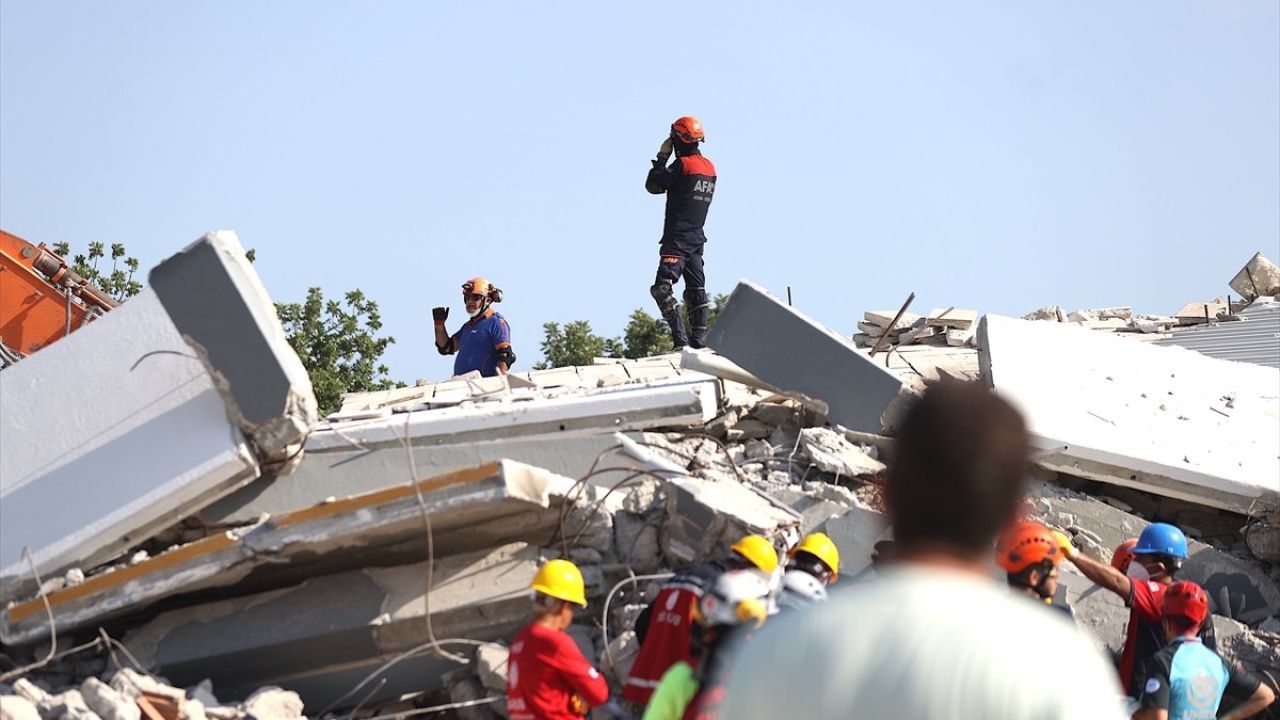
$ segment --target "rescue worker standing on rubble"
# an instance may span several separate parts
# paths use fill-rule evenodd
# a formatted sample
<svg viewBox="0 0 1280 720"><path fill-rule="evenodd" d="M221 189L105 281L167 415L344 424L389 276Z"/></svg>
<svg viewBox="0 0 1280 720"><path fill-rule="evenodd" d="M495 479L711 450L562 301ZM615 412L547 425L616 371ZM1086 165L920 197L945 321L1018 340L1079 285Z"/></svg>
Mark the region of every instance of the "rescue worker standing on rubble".
<svg viewBox="0 0 1280 720"><path fill-rule="evenodd" d="M1060 541L1055 532L1038 522L1019 522L1005 532L997 543L996 552L997 563L1005 570L1008 584L1019 592L1042 602L1074 619L1074 615L1070 607L1064 604L1059 605L1053 603L1058 587L1058 565L1064 555L1060 547Z"/></svg>
<svg viewBox="0 0 1280 720"><path fill-rule="evenodd" d="M1013 595L989 576L992 543L1017 518L1031 455L1024 421L1013 407L978 384L949 382L931 385L898 424L897 449L884 490L896 543L893 563L877 573L876 580L846 589L825 603L774 618L742 647L734 662L723 709L724 718L803 718L807 720L843 720L847 718L909 718L913 720L951 720L955 718L1013 718L1114 720L1123 716L1119 686L1107 659L1068 620Z"/></svg>
<svg viewBox="0 0 1280 720"><path fill-rule="evenodd" d="M667 194L663 234L660 241L660 262L651 293L671 331L674 348L678 350L686 346L702 349L710 311L705 285L703 250L706 240L703 228L714 193L717 177L714 164L700 153L699 145L705 138L704 127L695 117L687 116L678 119L671 125L669 137L664 140L648 174L645 187L650 194ZM687 335L673 285L683 277L685 284L683 295L691 326ZM673 152L677 159L668 167L667 163Z"/></svg>
<svg viewBox="0 0 1280 720"><path fill-rule="evenodd" d="M608 699L609 691L605 680L583 656L576 643L565 631L572 622L576 606L586 607L584 580L578 567L570 561L555 559L546 562L537 572L531 585L534 592L534 620L519 633L511 643L507 668L507 707L509 720L579 720L594 706L603 705Z"/></svg>
<svg viewBox="0 0 1280 720"><path fill-rule="evenodd" d="M651 604L641 612L635 623L635 630L640 647L624 687L622 696L634 712L646 705L665 672L678 661L683 661L693 667L695 660L691 643L691 624L694 605L720 574L730 571L753 568L767 575L774 573L778 565L777 552L770 541L759 535L747 535L734 544L725 559L688 567L665 583Z"/></svg>
<svg viewBox="0 0 1280 720"><path fill-rule="evenodd" d="M681 659L664 673L645 710L642 720L680 720L687 717L697 720L710 720L716 717L718 708L723 701L724 688L730 664L730 652L751 631L763 625L768 614L770 588L769 579L754 569L733 570L722 574L692 607L692 664Z"/></svg>
<svg viewBox="0 0 1280 720"><path fill-rule="evenodd" d="M1164 593L1174 580L1188 554L1186 537L1177 527L1164 523L1152 523L1141 533L1133 550L1134 558L1124 572L1080 553L1065 534L1057 533L1063 553L1089 580L1121 597L1130 610L1125 642L1119 666L1120 679L1127 695L1136 698L1148 673L1147 666L1151 659L1166 643L1162 619L1161 605ZM1211 622L1200 625L1200 636L1208 650L1217 649Z"/></svg>
<svg viewBox="0 0 1280 720"><path fill-rule="evenodd" d="M453 371L456 376L477 370L484 378L507 373L516 360L511 344L510 328L505 318L494 310L492 304L502 301L502 292L481 276L466 281L461 285L465 309L470 319L451 337L444 326L450 312L448 307L433 307L433 317L436 348L441 355L457 354Z"/></svg>
<svg viewBox="0 0 1280 720"><path fill-rule="evenodd" d="M1169 586L1162 595L1162 625L1168 644L1151 659L1138 702L1140 707L1133 720L1198 720L1205 717L1235 720L1251 717L1269 706L1275 699L1275 693L1257 678L1203 646L1196 634L1209 615L1209 599L1203 588L1191 581L1179 581ZM1222 715L1216 714L1228 689L1233 696L1247 698L1244 702Z"/></svg>
<svg viewBox="0 0 1280 720"><path fill-rule="evenodd" d="M807 534L790 552L777 600L780 609L799 609L817 602L825 602L827 598L827 586L838 578L839 562L839 550L829 536L821 532Z"/></svg>

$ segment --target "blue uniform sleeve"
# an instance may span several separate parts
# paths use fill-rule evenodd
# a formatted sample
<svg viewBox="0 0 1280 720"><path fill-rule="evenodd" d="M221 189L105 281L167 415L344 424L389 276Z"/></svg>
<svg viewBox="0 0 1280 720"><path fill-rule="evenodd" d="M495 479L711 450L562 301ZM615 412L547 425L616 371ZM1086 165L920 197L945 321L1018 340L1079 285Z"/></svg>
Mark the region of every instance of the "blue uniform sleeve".
<svg viewBox="0 0 1280 720"><path fill-rule="evenodd" d="M1170 684L1172 661L1177 646L1171 646L1163 649L1154 656L1148 666L1148 675L1143 681L1142 693L1139 698L1139 708L1144 709L1155 709L1170 710Z"/></svg>
<svg viewBox="0 0 1280 720"><path fill-rule="evenodd" d="M492 332L493 348L498 349L511 346L510 329L508 323L503 319L499 319L495 325Z"/></svg>

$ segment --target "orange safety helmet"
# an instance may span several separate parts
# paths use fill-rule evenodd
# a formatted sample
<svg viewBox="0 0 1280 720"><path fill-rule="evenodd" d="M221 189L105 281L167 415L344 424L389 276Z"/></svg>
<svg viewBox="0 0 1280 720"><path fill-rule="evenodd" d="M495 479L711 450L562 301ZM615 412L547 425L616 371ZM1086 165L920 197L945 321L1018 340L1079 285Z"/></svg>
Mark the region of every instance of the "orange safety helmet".
<svg viewBox="0 0 1280 720"><path fill-rule="evenodd" d="M1207 594L1202 587L1191 581L1182 580L1174 583L1165 590L1162 602L1162 613L1164 617L1180 617L1197 624L1203 623L1209 612L1209 603Z"/></svg>
<svg viewBox="0 0 1280 720"><path fill-rule="evenodd" d="M684 116L677 119L671 126L671 132L672 136L688 144L692 144L702 142L705 138L705 133L702 123L694 117L690 116Z"/></svg>
<svg viewBox="0 0 1280 720"><path fill-rule="evenodd" d="M1124 573L1135 557L1134 549L1138 543L1138 538L1129 538L1115 548L1111 562L1111 566Z"/></svg>
<svg viewBox="0 0 1280 720"><path fill-rule="evenodd" d="M484 296L488 302L501 302L502 298L502 291L493 285L483 277L475 277L464 282L461 287L464 298L471 294L480 294Z"/></svg>
<svg viewBox="0 0 1280 720"><path fill-rule="evenodd" d="M1047 560L1055 567L1061 561L1062 555L1052 531L1044 525L1034 522L1019 522L1010 527L1002 536L997 544L996 552L998 564L1009 573L1018 573L1031 566Z"/></svg>

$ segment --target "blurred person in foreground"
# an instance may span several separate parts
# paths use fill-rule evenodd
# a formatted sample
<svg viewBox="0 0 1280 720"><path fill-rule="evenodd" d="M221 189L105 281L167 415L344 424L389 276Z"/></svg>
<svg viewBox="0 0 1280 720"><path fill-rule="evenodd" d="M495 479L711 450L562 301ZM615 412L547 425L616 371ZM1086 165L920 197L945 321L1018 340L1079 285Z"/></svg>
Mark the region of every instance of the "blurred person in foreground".
<svg viewBox="0 0 1280 720"><path fill-rule="evenodd" d="M1162 594L1162 625L1168 644L1155 654L1148 664L1147 673L1139 699L1140 708L1134 716L1135 720L1193 720L1217 718L1239 720L1253 716L1274 702L1275 694L1257 678L1206 647L1196 633L1209 615L1209 599L1202 587L1192 581L1178 581L1170 585ZM1223 696L1230 689L1233 696L1248 698L1226 713L1218 715Z"/></svg>
<svg viewBox="0 0 1280 720"><path fill-rule="evenodd" d="M975 384L944 383L931 387L909 412L899 428L897 462L890 472L886 493L896 541L893 563L878 572L877 580L834 594L828 603L778 618L742 649L729 681L723 718L910 718L920 720L963 718L1075 718L1097 720L1124 717L1114 671L1091 642L1066 619L1011 593L989 573L992 543L1016 519L1029 460L1025 424L1016 409Z"/></svg>

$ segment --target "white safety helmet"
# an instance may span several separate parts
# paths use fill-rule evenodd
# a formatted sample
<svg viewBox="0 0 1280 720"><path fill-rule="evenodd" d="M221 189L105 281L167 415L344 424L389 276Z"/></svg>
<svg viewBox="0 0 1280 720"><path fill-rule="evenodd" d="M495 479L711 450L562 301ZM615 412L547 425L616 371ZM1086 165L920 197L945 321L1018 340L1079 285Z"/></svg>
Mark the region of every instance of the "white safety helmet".
<svg viewBox="0 0 1280 720"><path fill-rule="evenodd" d="M767 578L753 568L725 572L719 576L699 600L694 609L694 620L704 626L736 625L749 623L759 626L768 615L769 582Z"/></svg>
<svg viewBox="0 0 1280 720"><path fill-rule="evenodd" d="M814 576L804 571L798 570L791 570L784 574L782 580L782 587L777 600L778 608L801 609L828 600L828 595L824 584Z"/></svg>

